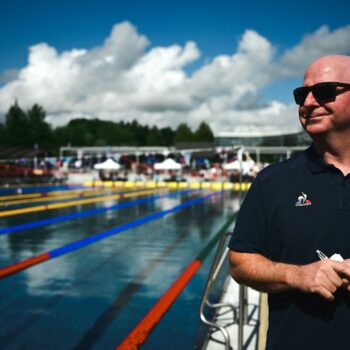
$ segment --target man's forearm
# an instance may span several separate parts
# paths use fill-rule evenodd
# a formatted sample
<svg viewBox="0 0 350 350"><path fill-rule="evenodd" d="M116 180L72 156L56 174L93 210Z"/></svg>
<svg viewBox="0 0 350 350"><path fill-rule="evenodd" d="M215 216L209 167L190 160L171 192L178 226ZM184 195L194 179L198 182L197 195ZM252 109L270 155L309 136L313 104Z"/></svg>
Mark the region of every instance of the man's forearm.
<svg viewBox="0 0 350 350"><path fill-rule="evenodd" d="M305 293L310 293L317 294L330 301L334 300L334 293L341 287L348 289L350 291L349 285L350 275L350 263L349 259L344 261L335 261L331 259L320 260L306 265L295 265L276 262L270 260L262 255L230 251L231 276L239 283L245 284L257 290L270 293L287 291L295 289Z"/></svg>
<svg viewBox="0 0 350 350"><path fill-rule="evenodd" d="M294 276L299 273L298 271L299 267L296 265L274 262L259 254L234 253L230 252L231 274L238 283L241 283L260 291L269 293L276 292L281 292L291 290L295 288Z"/></svg>

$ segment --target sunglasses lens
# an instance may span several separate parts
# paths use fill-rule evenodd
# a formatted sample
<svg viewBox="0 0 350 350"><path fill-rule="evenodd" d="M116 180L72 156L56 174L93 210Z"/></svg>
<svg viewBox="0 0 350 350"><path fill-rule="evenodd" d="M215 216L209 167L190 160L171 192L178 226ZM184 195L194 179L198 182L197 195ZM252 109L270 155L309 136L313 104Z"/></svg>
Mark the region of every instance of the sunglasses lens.
<svg viewBox="0 0 350 350"><path fill-rule="evenodd" d="M336 88L337 87L332 84L326 83L322 84L318 84L314 86L312 90L314 95L315 99L322 102L323 101L334 101L336 96Z"/></svg>
<svg viewBox="0 0 350 350"><path fill-rule="evenodd" d="M336 97L337 93L336 88L336 84L331 82L322 83L316 84L310 87L305 87L307 86L297 88L293 92L296 104L303 105L308 94L311 91L315 99L320 102L334 101Z"/></svg>
<svg viewBox="0 0 350 350"><path fill-rule="evenodd" d="M301 105L303 104L306 98L306 97L310 90L308 87L300 87L296 89L293 92L294 97L296 104Z"/></svg>

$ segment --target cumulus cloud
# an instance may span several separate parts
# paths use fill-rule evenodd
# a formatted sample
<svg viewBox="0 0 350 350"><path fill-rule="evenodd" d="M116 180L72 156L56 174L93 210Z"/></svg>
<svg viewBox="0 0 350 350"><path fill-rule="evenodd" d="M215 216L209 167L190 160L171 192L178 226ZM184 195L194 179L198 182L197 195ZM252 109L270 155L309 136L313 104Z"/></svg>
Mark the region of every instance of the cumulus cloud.
<svg viewBox="0 0 350 350"><path fill-rule="evenodd" d="M151 46L148 38L138 32L136 27L127 21L114 26L108 38L98 47L87 49L73 49L60 53L46 42L30 46L27 66L10 74L3 74L3 85L0 89L0 115L4 113L17 97L21 106L27 108L38 102L47 110L49 121L54 125L64 124L71 119L80 117L130 121L135 119L144 124L175 127L183 121L196 128L201 121L207 121L215 132L242 130L289 131L299 128L296 116L296 108L292 105L286 105L277 101L262 101L261 90L275 81L289 77L300 77L308 64L317 56L330 53L350 54L350 26L331 31L325 25L313 33L305 36L298 45L287 50L278 56L275 48L269 40L253 30L246 30L241 37L236 51L229 55L220 55L205 64L190 75L186 71L186 66L198 59L201 53L195 42L189 41L182 46L175 44L165 47Z"/></svg>
<svg viewBox="0 0 350 350"><path fill-rule="evenodd" d="M350 25L332 31L325 25L318 29L315 33L305 35L299 44L292 48L287 50L282 57L277 67L280 71L280 75L291 76L302 76L307 66L314 60L322 55L335 54L350 54Z"/></svg>
<svg viewBox="0 0 350 350"><path fill-rule="evenodd" d="M7 70L3 71L5 72L0 73L0 87L2 84L6 84L9 82L14 80L18 78L19 71L15 69L11 69Z"/></svg>

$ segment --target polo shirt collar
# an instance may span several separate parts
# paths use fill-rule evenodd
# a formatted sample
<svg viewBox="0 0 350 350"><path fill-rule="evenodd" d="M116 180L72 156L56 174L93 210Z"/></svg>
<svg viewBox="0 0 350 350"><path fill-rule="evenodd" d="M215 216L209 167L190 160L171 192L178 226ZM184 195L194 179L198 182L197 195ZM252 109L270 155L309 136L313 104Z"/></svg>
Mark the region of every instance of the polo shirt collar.
<svg viewBox="0 0 350 350"><path fill-rule="evenodd" d="M306 149L305 153L307 164L311 172L316 173L325 171L326 169L330 167L330 164L325 163L323 159L317 152L315 149L313 144L307 149Z"/></svg>

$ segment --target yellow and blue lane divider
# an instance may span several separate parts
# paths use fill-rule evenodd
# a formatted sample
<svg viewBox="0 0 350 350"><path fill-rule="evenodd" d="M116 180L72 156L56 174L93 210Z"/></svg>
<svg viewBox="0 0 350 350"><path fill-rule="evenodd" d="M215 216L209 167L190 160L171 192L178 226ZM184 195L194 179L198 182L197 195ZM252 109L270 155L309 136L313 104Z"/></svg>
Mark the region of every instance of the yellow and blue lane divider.
<svg viewBox="0 0 350 350"><path fill-rule="evenodd" d="M33 228L65 221L94 215L103 213L108 211L117 210L146 203L154 201L162 198L176 196L196 191L197 190L184 190L180 191L175 191L170 193L164 194L153 195L146 198L139 199L104 207L74 213L60 216L48 219L41 220L7 227L0 228L0 235L8 234L14 232L20 231Z"/></svg>
<svg viewBox="0 0 350 350"><path fill-rule="evenodd" d="M90 192L94 193L103 192L107 191L108 189L104 187L82 187L84 188L73 189L61 190L46 192L35 192L24 194L19 194L1 195L0 198L0 202L9 201L12 203L13 201L20 200L29 199L27 200L38 198L49 198L67 194L84 194Z"/></svg>
<svg viewBox="0 0 350 350"><path fill-rule="evenodd" d="M0 197L0 206L9 207L7 206L22 204L50 201L57 200L62 200L79 197L97 196L107 192L112 193L120 192L122 190L115 191L111 191L105 188L96 188L94 189L75 190L63 191L59 191L47 193L39 193L27 195L20 196L10 196Z"/></svg>
<svg viewBox="0 0 350 350"><path fill-rule="evenodd" d="M129 198L137 196L142 194L147 195L155 192L159 192L168 191L168 188L160 188L155 190L153 189L147 189L147 190L123 193L119 193L114 195L84 199L77 200L68 202L48 204L35 206L24 208L8 210L0 212L0 217L4 217L35 212L51 210L56 209L73 206L80 205L95 203L106 201L114 200L122 198Z"/></svg>
<svg viewBox="0 0 350 350"><path fill-rule="evenodd" d="M71 243L56 249L32 257L2 268L0 268L0 279L1 279L29 268L33 266L69 253L109 237L120 233L124 231L141 225L178 211L216 196L220 195L227 190L221 190L190 200L166 210L163 210L137 219L108 230L83 239Z"/></svg>

